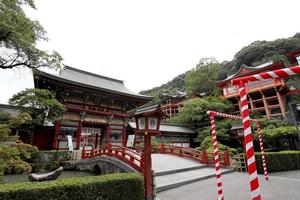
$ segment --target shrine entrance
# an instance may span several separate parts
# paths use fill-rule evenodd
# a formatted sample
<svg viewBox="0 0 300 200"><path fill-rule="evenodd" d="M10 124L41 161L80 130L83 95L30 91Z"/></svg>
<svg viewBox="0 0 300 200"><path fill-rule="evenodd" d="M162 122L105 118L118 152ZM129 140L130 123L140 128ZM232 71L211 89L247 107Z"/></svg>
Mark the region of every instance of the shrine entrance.
<svg viewBox="0 0 300 200"><path fill-rule="evenodd" d="M99 148L106 144L105 129L106 131L107 126L99 124L97 124L83 123L82 125L80 141L80 148L81 150L84 146L85 149L92 149Z"/></svg>

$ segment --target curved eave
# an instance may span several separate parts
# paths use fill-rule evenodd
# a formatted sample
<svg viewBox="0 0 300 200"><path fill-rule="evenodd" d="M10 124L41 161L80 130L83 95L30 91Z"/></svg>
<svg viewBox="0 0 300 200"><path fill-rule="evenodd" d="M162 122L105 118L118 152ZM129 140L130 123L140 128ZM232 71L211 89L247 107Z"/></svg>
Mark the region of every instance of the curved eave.
<svg viewBox="0 0 300 200"><path fill-rule="evenodd" d="M101 92L106 92L118 95L122 95L121 96L134 98L138 100L147 102L153 99L153 97L142 95L138 95L127 93L120 92L103 88L96 87L94 86L81 83L80 83L62 78L61 77L50 74L40 71L35 71L33 72L34 76L34 80L36 76L40 76L45 77L52 80L57 81L68 84L80 87L84 87L86 88L95 90ZM36 81L34 81L35 86L36 88Z"/></svg>
<svg viewBox="0 0 300 200"><path fill-rule="evenodd" d="M268 71L272 70L279 69L283 68L284 66L283 62L280 61L280 62L275 63L265 67L264 68L256 69L250 68L252 67L243 66L234 74L229 77L231 78L227 78L223 80L219 81L216 83L219 87L223 87L224 86L228 83L233 79L240 77L247 76L259 73L264 71ZM254 70L243 74L238 75L243 68L251 69Z"/></svg>

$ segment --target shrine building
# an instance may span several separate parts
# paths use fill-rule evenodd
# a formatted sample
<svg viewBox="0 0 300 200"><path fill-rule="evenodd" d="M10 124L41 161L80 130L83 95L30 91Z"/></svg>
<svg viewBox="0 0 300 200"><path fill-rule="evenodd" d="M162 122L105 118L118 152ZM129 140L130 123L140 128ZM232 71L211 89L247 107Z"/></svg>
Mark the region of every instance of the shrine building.
<svg viewBox="0 0 300 200"><path fill-rule="evenodd" d="M66 107L67 111L63 113L62 118L56 121L50 132L42 132L34 135L33 143L41 149L46 149L50 146L54 149L63 150L68 149L69 143L66 136L72 136L73 149L90 148L96 148L108 143L122 145L126 145L126 126L128 122L128 118L127 111L144 104L153 98L151 97L138 94L132 92L125 87L123 81L102 76L74 68L66 66L60 71L59 75L55 75L37 70L34 73L34 82L35 88L43 89L47 89L56 93L56 98Z"/></svg>
<svg viewBox="0 0 300 200"><path fill-rule="evenodd" d="M274 79L269 79L250 82L246 83L246 87L247 95L249 103L249 108L253 114L255 111L264 115L268 118L275 117L286 117L286 100L285 96L289 91L289 89L285 82L282 78L272 78ZM254 67L249 67L244 65L234 74L229 76L225 79L217 82L218 87L222 90L222 97L229 100L233 103L234 107L232 114L236 114L240 115L241 108L239 94L238 86L231 84L231 80L236 78L255 74L263 72L284 68L284 64L281 62L272 63L274 62L270 62Z"/></svg>
<svg viewBox="0 0 300 200"><path fill-rule="evenodd" d="M179 109L181 107L183 107L184 101L186 101L187 100L186 93L182 92L178 92L178 94L174 95L167 94L165 93L161 93L159 96L161 103L161 107L163 111L168 118L171 118L177 115L178 115ZM165 117L164 120L165 122Z"/></svg>

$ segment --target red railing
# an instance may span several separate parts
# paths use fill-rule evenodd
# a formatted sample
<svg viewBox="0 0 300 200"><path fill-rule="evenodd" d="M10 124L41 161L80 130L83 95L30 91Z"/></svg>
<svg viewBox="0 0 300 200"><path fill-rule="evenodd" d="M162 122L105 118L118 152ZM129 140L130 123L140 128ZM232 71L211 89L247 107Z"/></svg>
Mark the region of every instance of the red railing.
<svg viewBox="0 0 300 200"><path fill-rule="evenodd" d="M245 84L247 92L253 92L270 88L278 86L284 86L285 84L285 82L280 78L273 78L275 79L258 80L260 81L249 82ZM236 85L230 85L224 88L223 89L223 96L226 97L238 96L239 94L238 86Z"/></svg>
<svg viewBox="0 0 300 200"><path fill-rule="evenodd" d="M88 150L83 149L82 154L82 159L88 158L92 158L104 155L114 157L126 163L138 171L142 173L144 169L143 157L142 150L137 150L137 151L121 146L109 144L104 148ZM192 148L182 147L171 145L161 144L156 147L152 149L153 153L170 154L176 155L182 157L192 159L203 164L214 165L214 157L213 153L209 153L205 151L199 151ZM225 166L229 166L230 164L229 159L229 155L228 151L222 152L224 153L219 153L220 165Z"/></svg>
<svg viewBox="0 0 300 200"><path fill-rule="evenodd" d="M88 150L83 149L82 154L82 159L88 158L92 158L104 155L114 157L124 162L129 165L135 169L139 172L143 173L144 167L143 159L142 158L142 154L135 151L122 146L121 146L109 144L104 148L103 148Z"/></svg>
<svg viewBox="0 0 300 200"><path fill-rule="evenodd" d="M171 145L164 144L160 144L157 149L154 149L154 152L165 154L165 153L170 154L176 155L181 157L185 157L191 159L192 159L203 164L214 165L214 154L212 153L207 153L205 150L203 151L196 150L192 148L182 147ZM219 153L220 165L225 166L229 166L230 164L229 159L229 155L228 151L223 152L225 153Z"/></svg>

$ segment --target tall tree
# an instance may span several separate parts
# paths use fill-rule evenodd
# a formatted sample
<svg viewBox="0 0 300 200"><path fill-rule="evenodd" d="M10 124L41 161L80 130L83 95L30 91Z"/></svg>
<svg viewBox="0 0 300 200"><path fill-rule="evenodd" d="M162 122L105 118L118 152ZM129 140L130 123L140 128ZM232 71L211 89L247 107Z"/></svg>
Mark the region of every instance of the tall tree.
<svg viewBox="0 0 300 200"><path fill-rule="evenodd" d="M42 123L45 118L45 116L48 121L54 121L60 116L63 111L65 111L65 107L55 98L55 94L48 90L42 89L27 89L25 90L20 92L16 94L10 99L9 100L9 104L16 106L18 106L21 111L29 114L32 118L33 123L37 124Z"/></svg>
<svg viewBox="0 0 300 200"><path fill-rule="evenodd" d="M185 78L185 90L188 96L192 96L198 93L206 93L207 95L211 95L215 92L217 91L216 84L215 84L218 79L218 75L220 70L220 65L216 59L212 58L204 58L200 60L200 61L194 69L187 72L187 74Z"/></svg>
<svg viewBox="0 0 300 200"><path fill-rule="evenodd" d="M54 51L51 53L41 50L37 46L37 42L40 41L47 40L46 32L42 26L40 25L38 21L34 21L28 18L22 8L23 5L36 9L35 5L33 0L0 0L0 68L4 69L8 69L20 66L23 67L34 68L43 67L60 68L62 64L61 65L62 57L58 53Z"/></svg>
<svg viewBox="0 0 300 200"><path fill-rule="evenodd" d="M55 94L48 90L42 89L27 89L16 94L9 100L9 104L16 106L18 106L21 112L30 114L31 119L31 123L28 131L32 140L34 130L36 125L42 124L45 120L54 122L58 118L60 117L62 113L66 110L64 106L55 98Z"/></svg>

